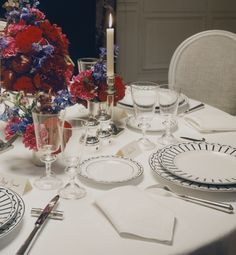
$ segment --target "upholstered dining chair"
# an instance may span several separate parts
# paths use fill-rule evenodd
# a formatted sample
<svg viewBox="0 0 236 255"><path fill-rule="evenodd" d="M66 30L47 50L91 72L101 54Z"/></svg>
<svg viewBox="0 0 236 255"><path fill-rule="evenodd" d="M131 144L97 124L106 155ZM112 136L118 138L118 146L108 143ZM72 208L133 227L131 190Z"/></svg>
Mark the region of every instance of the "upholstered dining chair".
<svg viewBox="0 0 236 255"><path fill-rule="evenodd" d="M168 78L170 86L176 87L180 87L182 92L191 98L198 100L216 107L236 116L236 34L227 31L219 30L209 30L207 31L201 32L190 37L180 44L174 53L171 59Z"/></svg>

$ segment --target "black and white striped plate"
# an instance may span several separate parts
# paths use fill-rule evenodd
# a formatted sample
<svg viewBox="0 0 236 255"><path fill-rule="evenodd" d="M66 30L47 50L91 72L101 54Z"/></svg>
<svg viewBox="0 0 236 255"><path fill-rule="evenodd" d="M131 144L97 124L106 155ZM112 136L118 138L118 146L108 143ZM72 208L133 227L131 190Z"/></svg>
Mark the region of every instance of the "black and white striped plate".
<svg viewBox="0 0 236 255"><path fill-rule="evenodd" d="M198 142L200 143L192 142L188 143L183 143L179 144L171 145L162 149L159 153L159 161L162 166L168 171L172 174L187 180L205 184L214 184L221 185L236 184L236 149L228 145L223 145L215 143Z"/></svg>
<svg viewBox="0 0 236 255"><path fill-rule="evenodd" d="M0 229L4 228L5 225L9 223L16 214L18 209L18 200L14 192L8 189L1 187L0 190Z"/></svg>
<svg viewBox="0 0 236 255"><path fill-rule="evenodd" d="M25 206L23 201L21 197L17 194L15 193L16 198L17 196L19 206L16 214L8 223L4 225L4 227L0 229L0 238L1 238L7 235L18 227L23 218L25 210Z"/></svg>
<svg viewBox="0 0 236 255"><path fill-rule="evenodd" d="M164 168L162 166L159 162L159 154L160 153L156 152L150 156L149 160L149 164L154 173L158 175L161 178L166 181L168 181L177 185L192 189L197 190L212 192L236 192L236 184L221 185L213 184L205 184L192 181L179 177L171 173Z"/></svg>

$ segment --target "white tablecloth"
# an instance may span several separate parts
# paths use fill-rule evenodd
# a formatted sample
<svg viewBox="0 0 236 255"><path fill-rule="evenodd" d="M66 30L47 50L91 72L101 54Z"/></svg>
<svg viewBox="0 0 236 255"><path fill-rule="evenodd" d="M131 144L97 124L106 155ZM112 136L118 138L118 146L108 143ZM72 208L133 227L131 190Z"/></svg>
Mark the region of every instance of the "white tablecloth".
<svg viewBox="0 0 236 255"><path fill-rule="evenodd" d="M95 199L114 187L94 184L81 180L81 185L87 189L87 196L83 199L71 201L61 199L57 208L64 211L65 219L61 221L51 220L47 221L31 248L30 254L39 255L45 254L70 255L125 255L190 254L236 254L236 214L228 214L171 197L162 196L158 191L153 191L159 200L175 213L177 220L175 228L173 243L171 245L134 238L130 239L121 237L107 219L94 204ZM23 221L16 230L0 240L0 254L7 255L15 254L32 229L36 219L30 216L31 207L44 207L57 191L42 191L35 188L23 196L26 208ZM34 166L31 162L32 152L26 150L19 141L14 149L0 155L0 171L9 174L27 177L32 182L46 169ZM137 185L141 189L162 181L149 169L148 158L152 152L148 151L134 159L144 166L143 177L128 184ZM105 146L98 154L107 155L114 154L122 147L129 142L137 139L141 134L127 129L124 133L114 139L112 145ZM231 202L236 209L236 193L214 193L191 190L173 185L174 190L199 197ZM236 147L236 132L204 134L207 141L228 144ZM182 118L179 118L179 127L175 134L177 136L190 136L199 138L203 136L184 122ZM53 164L53 168L59 177L66 180L62 166L58 163ZM153 133L150 137L154 140L158 139L161 133ZM217 110L207 106L201 113Z"/></svg>

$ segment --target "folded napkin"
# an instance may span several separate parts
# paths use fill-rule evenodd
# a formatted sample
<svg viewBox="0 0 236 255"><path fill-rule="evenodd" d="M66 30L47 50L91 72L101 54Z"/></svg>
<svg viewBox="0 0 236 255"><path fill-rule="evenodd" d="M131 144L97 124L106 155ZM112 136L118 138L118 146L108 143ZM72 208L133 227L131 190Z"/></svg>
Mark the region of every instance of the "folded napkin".
<svg viewBox="0 0 236 255"><path fill-rule="evenodd" d="M148 193L140 190L134 186L125 186L123 187L115 188L108 192L102 197L97 199L95 203L103 212L114 226L120 234L128 234L144 238L156 240L163 242L170 243L172 242L175 219L174 213L162 205Z"/></svg>
<svg viewBox="0 0 236 255"><path fill-rule="evenodd" d="M219 112L208 113L200 114L200 112L193 114L186 115L184 118L186 121L199 131L202 132L210 132L219 131L217 132L224 131L235 131L236 129L236 117L228 114L227 113L223 113L219 111Z"/></svg>

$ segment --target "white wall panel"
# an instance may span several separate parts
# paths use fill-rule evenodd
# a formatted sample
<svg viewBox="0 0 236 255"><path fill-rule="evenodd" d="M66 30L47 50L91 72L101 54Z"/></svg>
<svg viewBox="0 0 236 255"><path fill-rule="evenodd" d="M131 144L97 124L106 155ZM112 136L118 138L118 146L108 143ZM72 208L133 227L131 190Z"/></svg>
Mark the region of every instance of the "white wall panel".
<svg viewBox="0 0 236 255"><path fill-rule="evenodd" d="M166 82L168 75L168 69L171 57L178 45L188 37L203 30L214 29L222 29L236 32L236 0L117 0L117 28L116 32L117 38L117 42L120 48L120 53L117 65L117 73L121 74L126 82L146 79L159 82Z"/></svg>

